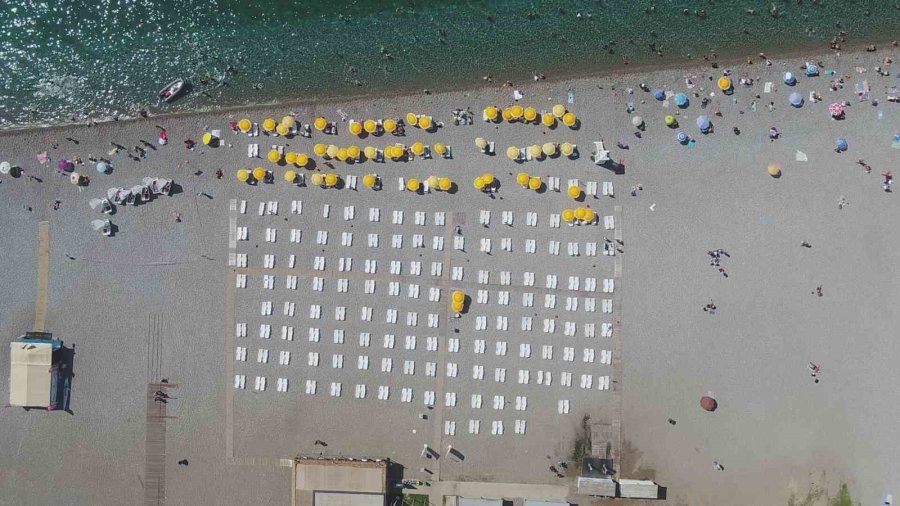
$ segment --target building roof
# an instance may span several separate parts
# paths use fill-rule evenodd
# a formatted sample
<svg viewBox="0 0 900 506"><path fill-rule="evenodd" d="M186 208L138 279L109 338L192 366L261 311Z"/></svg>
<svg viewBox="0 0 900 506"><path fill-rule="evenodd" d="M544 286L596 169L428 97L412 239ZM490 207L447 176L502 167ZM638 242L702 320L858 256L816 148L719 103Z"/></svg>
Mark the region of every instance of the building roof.
<svg viewBox="0 0 900 506"><path fill-rule="evenodd" d="M524 502L524 506L569 506L569 503L565 502L554 501L550 501L530 500L526 499Z"/></svg>
<svg viewBox="0 0 900 506"><path fill-rule="evenodd" d="M52 379L50 370L52 363L53 348L50 343L11 342L10 347L10 391L9 404L17 406L38 406L45 407L51 404L51 391Z"/></svg>
<svg viewBox="0 0 900 506"><path fill-rule="evenodd" d="M330 458L299 458L294 460L293 479L294 488L293 504L300 506L384 506L387 483L387 465L386 461Z"/></svg>
<svg viewBox="0 0 900 506"><path fill-rule="evenodd" d="M652 481L644 480L620 479L619 482L620 497L627 498L657 499L659 492L658 485Z"/></svg>
<svg viewBox="0 0 900 506"><path fill-rule="evenodd" d="M502 506L503 502L501 499L482 499L459 497L457 504L457 506Z"/></svg>
<svg viewBox="0 0 900 506"><path fill-rule="evenodd" d="M610 478L601 478L579 477L577 481L577 487L579 495L585 495L611 497L616 497L616 483Z"/></svg>
<svg viewBox="0 0 900 506"><path fill-rule="evenodd" d="M315 492L313 498L313 504L316 506L384 506L385 500L384 494L374 493L338 492Z"/></svg>

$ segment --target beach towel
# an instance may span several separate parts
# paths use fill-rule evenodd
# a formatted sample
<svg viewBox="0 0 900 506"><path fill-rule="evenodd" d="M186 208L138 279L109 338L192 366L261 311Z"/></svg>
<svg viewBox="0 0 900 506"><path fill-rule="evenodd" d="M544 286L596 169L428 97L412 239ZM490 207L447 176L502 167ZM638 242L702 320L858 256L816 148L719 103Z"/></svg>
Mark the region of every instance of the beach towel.
<svg viewBox="0 0 900 506"><path fill-rule="evenodd" d="M771 93L772 87L773 82L766 82L764 86L764 93Z"/></svg>
<svg viewBox="0 0 900 506"><path fill-rule="evenodd" d="M572 90L569 90L567 96L567 103L570 104L574 104L574 94Z"/></svg>

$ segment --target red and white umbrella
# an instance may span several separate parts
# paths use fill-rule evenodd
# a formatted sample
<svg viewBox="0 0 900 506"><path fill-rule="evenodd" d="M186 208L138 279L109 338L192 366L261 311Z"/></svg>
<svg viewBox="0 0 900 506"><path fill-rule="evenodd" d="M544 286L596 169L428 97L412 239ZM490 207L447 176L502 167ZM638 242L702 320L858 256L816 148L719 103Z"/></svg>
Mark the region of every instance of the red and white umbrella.
<svg viewBox="0 0 900 506"><path fill-rule="evenodd" d="M832 117L841 117L844 113L844 109L842 104L838 103L832 103L829 107L829 111Z"/></svg>

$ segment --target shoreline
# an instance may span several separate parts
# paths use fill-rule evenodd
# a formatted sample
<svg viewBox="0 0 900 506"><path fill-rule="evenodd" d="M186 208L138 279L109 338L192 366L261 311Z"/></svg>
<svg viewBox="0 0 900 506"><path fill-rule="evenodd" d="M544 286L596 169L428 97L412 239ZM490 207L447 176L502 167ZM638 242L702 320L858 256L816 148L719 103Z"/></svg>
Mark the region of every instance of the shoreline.
<svg viewBox="0 0 900 506"><path fill-rule="evenodd" d="M391 90L378 88L358 93L346 93L331 95L319 95L306 98L294 97L249 103L219 106L211 105L206 108L158 113L151 113L146 116L134 116L115 119L93 119L69 123L17 126L0 129L0 136L32 131L52 131L79 126L89 127L89 121L98 126L120 123L173 118L183 118L218 115L227 115L242 111L275 107L305 107L315 105L327 106L367 99L390 100L405 96L422 95L424 88L432 95L459 92L480 92L503 89L495 83L507 80L522 85L520 78L531 84L535 83L530 76L507 74L506 79L495 77L493 83L489 84L482 80L461 80L445 83L443 87L432 89L419 87L428 83L420 81ZM733 54L716 55L715 63L719 64L719 69L712 69L710 61L698 66L698 60L681 58L654 64L650 63L622 64L605 68L600 67L585 69L579 72L578 68L568 67L566 76L551 67L549 76L539 81L549 85L570 81L585 81L595 79L607 79L617 76L629 76L682 69L686 72L719 71L738 65L746 65L746 58L750 56L759 61L758 51L740 56ZM882 51L885 45L889 47L898 41L885 38L880 40L846 44L842 50L816 50L820 42L773 51L763 51L775 65L775 61L805 58L817 61L827 57L841 57L869 52L864 48L874 44L877 52Z"/></svg>

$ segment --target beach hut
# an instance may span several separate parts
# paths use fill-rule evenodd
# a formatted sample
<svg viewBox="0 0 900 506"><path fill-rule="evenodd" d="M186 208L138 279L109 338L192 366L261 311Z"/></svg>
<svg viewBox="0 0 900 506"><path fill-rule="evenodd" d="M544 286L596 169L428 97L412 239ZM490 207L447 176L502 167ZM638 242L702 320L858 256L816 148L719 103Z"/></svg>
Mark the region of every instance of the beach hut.
<svg viewBox="0 0 900 506"><path fill-rule="evenodd" d="M712 125L708 117L704 115L702 115L697 118L696 123L702 134L707 134L710 132Z"/></svg>
<svg viewBox="0 0 900 506"><path fill-rule="evenodd" d="M794 107L798 108L802 106L804 102L803 98L800 94L796 92L792 92L789 96L789 103Z"/></svg>
<svg viewBox="0 0 900 506"><path fill-rule="evenodd" d="M680 108L686 108L689 104L689 100L686 94L682 93L677 93L674 99L675 105Z"/></svg>
<svg viewBox="0 0 900 506"><path fill-rule="evenodd" d="M41 408L50 411L61 409L68 410L71 384L71 370L73 351L64 347L61 340L53 338L52 333L40 332L28 332L10 343L9 368L9 399L6 407L17 406L25 408ZM108 220L93 220L101 222L100 230L108 226Z"/></svg>

